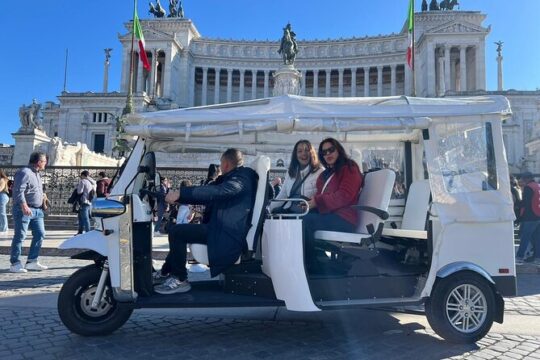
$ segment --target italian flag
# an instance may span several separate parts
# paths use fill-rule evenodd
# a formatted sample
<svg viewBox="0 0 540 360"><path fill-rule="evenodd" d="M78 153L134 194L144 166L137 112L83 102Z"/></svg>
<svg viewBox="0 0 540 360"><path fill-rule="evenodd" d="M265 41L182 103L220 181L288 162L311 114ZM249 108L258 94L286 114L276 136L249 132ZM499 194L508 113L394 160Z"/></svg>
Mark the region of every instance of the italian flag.
<svg viewBox="0 0 540 360"><path fill-rule="evenodd" d="M133 28L136 39L137 38L139 46L139 57L143 64L143 66L147 71L151 71L151 66L148 59L145 49L145 42L143 33L142 29L137 13L136 8L134 14Z"/></svg>
<svg viewBox="0 0 540 360"><path fill-rule="evenodd" d="M414 64L413 63L414 41L414 0L409 0L408 21L408 39L407 58L407 62L410 68L413 69Z"/></svg>

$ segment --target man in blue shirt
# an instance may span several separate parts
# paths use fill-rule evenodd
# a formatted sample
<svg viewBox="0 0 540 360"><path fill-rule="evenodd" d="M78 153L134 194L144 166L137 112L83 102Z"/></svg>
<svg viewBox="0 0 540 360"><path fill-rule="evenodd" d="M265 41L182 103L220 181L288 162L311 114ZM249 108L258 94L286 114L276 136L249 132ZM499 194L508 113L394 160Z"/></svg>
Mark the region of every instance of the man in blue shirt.
<svg viewBox="0 0 540 360"><path fill-rule="evenodd" d="M13 207L12 211L14 224L14 236L12 241L10 263L11 261L10 272L17 273L24 273L28 270L33 270L38 271L45 270L48 268L38 262L38 258L42 242L45 236L44 217L44 199L43 186L39 171L44 171L47 161L46 154L41 152L33 152L30 157L28 166L17 171L14 177L13 192ZM22 248L22 243L26 237L26 235L29 225L32 231L33 237L25 266L23 266L19 259Z"/></svg>

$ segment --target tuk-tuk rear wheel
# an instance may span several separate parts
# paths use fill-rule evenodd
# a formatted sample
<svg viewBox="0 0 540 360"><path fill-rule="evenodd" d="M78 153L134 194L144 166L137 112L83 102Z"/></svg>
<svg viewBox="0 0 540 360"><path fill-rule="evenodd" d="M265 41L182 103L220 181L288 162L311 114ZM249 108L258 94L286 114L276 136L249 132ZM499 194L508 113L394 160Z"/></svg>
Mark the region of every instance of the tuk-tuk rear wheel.
<svg viewBox="0 0 540 360"><path fill-rule="evenodd" d="M478 274L469 271L465 271L451 275L446 278L438 279L432 291L431 297L425 303L427 320L434 331L440 336L449 341L457 343L473 343L481 339L489 332L494 320L496 303L494 291L485 278Z"/></svg>
<svg viewBox="0 0 540 360"><path fill-rule="evenodd" d="M111 333L123 325L129 318L133 310L129 308L120 307L113 297L109 281L107 281L104 293L103 299L96 309L91 309L91 304L102 270L102 269L94 264L80 269L71 276L62 287L58 300L58 311L61 320L68 329L77 334L85 336L91 336L106 335Z"/></svg>

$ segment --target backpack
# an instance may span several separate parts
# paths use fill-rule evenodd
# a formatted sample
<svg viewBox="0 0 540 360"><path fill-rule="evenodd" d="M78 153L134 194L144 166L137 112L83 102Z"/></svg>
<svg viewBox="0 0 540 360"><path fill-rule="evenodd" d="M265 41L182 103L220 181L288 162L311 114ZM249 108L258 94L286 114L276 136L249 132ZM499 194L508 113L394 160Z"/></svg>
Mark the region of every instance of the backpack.
<svg viewBox="0 0 540 360"><path fill-rule="evenodd" d="M533 192L531 204L531 209L532 211L535 215L540 217L540 184L537 183L533 181L532 181L527 184L527 185Z"/></svg>
<svg viewBox="0 0 540 360"><path fill-rule="evenodd" d="M96 197L96 192L94 188L92 188L88 194L88 201L92 202L91 201Z"/></svg>

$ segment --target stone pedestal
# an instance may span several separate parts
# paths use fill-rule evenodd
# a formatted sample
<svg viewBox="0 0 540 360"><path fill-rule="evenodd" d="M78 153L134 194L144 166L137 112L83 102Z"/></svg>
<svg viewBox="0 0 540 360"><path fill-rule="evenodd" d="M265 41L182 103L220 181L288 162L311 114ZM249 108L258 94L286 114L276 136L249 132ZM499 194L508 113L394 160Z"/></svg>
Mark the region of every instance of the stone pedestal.
<svg viewBox="0 0 540 360"><path fill-rule="evenodd" d="M42 130L34 129L27 132L21 132L13 133L12 135L15 140L15 149L12 162L12 165L24 165L28 164L30 154L35 151L41 151L48 154L49 143L51 139Z"/></svg>
<svg viewBox="0 0 540 360"><path fill-rule="evenodd" d="M301 91L301 73L295 69L294 65L284 65L273 74L274 81L273 96L290 95L299 95Z"/></svg>

